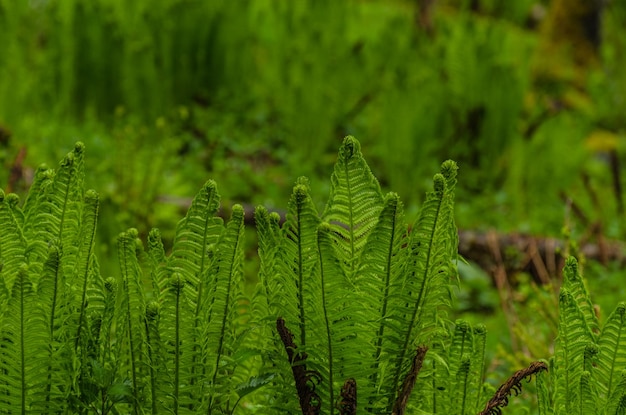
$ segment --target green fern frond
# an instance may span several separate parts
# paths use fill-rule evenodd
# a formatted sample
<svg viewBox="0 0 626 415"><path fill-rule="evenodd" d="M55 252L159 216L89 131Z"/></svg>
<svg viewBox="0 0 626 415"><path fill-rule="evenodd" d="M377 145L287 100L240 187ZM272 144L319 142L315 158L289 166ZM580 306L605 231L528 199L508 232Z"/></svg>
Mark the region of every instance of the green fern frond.
<svg viewBox="0 0 626 415"><path fill-rule="evenodd" d="M578 387L584 368L584 356L586 347L594 341L594 335L589 329L583 313L578 306L576 300L568 290L562 287L559 297L559 327L558 336L555 347L556 407L563 405L567 412L575 410L573 406L578 400L579 395Z"/></svg>
<svg viewBox="0 0 626 415"><path fill-rule="evenodd" d="M619 375L619 378L615 380L616 385L615 386L608 397L603 414L610 415L623 414L626 410L626 370L622 370Z"/></svg>
<svg viewBox="0 0 626 415"><path fill-rule="evenodd" d="M598 341L599 352L597 362L597 379L601 380L598 385L602 396L606 399L612 396L619 380L619 376L626 368L626 303L622 302L616 308L608 318L603 328Z"/></svg>
<svg viewBox="0 0 626 415"><path fill-rule="evenodd" d="M27 244L21 228L15 216L13 204L9 202L3 191L0 189L0 229L3 229L0 233L0 278L2 281L4 289L11 290L13 280L21 268L26 262L26 258L25 253ZM0 304L0 310L3 310L4 302Z"/></svg>
<svg viewBox="0 0 626 415"><path fill-rule="evenodd" d="M142 394L145 369L141 359L145 352L145 326L144 319L145 301L141 284L142 274L137 257L137 252L141 246L137 230L132 228L118 236L118 253L121 276L121 288L118 293L119 299L119 313L117 317L116 334L119 344L118 353L126 358L122 365L129 374L134 400L137 404L133 406L135 414L139 413L139 403L143 401Z"/></svg>
<svg viewBox="0 0 626 415"><path fill-rule="evenodd" d="M219 207L220 198L216 183L212 180L208 180L195 197L185 217L178 224L172 252L168 260L168 268L173 272L178 272L182 274L186 282L187 289L200 290L200 280L210 265L208 248L216 243L223 229L223 222L221 218L215 216Z"/></svg>
<svg viewBox="0 0 626 415"><path fill-rule="evenodd" d="M378 221L368 237L359 260L358 276L352 280L363 301L362 314L373 323L372 341L375 346L375 351L373 356L374 372L367 382L361 382L359 388L368 396L378 395L377 404L384 405L393 405L393 400L399 388L388 380L378 376L379 364L402 353L401 333L405 322L399 315L404 317L405 303L400 300L404 286L404 268L407 250L403 248L407 241L407 226L403 219L402 205L397 194L391 193L385 196L383 208L379 215ZM390 379L396 368L390 365L386 369Z"/></svg>
<svg viewBox="0 0 626 415"><path fill-rule="evenodd" d="M171 379L169 378L167 369L165 365L166 361L165 350L161 337L159 329L159 303L155 301L151 301L146 306L145 315L146 349L149 372L150 395L148 405L152 414L155 415L164 410L163 403L161 396L171 389Z"/></svg>
<svg viewBox="0 0 626 415"><path fill-rule="evenodd" d="M563 286L568 290L575 300L584 317L586 323L592 333L596 336L600 333L598 318L594 310L593 304L584 283L581 273L580 274L577 260L573 257L567 257L563 272L564 281Z"/></svg>
<svg viewBox="0 0 626 415"><path fill-rule="evenodd" d="M64 272L70 275L73 269L79 244L78 241L84 196L84 144L77 142L73 151L64 156L56 173L51 178L49 172L44 172L39 194L35 206L29 209L25 224L25 235L32 245L29 254L29 264L36 275L45 260L47 242L57 239L62 247L63 256L61 259Z"/></svg>
<svg viewBox="0 0 626 415"><path fill-rule="evenodd" d="M367 236L375 225L383 203L382 193L378 182L371 172L361 152L360 143L354 137L348 136L344 140L339 150L338 159L331 177L331 187L330 196L322 217L323 220L331 225L333 229L334 237L343 253L341 257L346 259L347 275L352 279L358 267L357 261L360 257L360 253L366 242Z"/></svg>
<svg viewBox="0 0 626 415"><path fill-rule="evenodd" d="M553 415L553 407L550 394L548 387L546 383L546 375L545 371L541 371L536 374L535 379L536 379L537 397L538 411L539 415Z"/></svg>
<svg viewBox="0 0 626 415"><path fill-rule="evenodd" d="M211 386L213 393L208 403L207 414L216 413L229 404L230 395L224 389L228 388L227 379L231 378L235 369L232 358L238 337L242 334L240 330L242 319L239 301L241 301L243 276L243 261L244 209L239 205L234 205L232 211L231 217L218 243L216 254L216 272L212 280L208 281L211 294L208 300L207 309L209 313L205 328L205 356L214 361L210 363L211 377ZM221 383L224 388L220 390L217 383ZM220 394L224 399L217 399ZM236 381L231 385L234 389ZM216 394L217 389L222 393Z"/></svg>
<svg viewBox="0 0 626 415"><path fill-rule="evenodd" d="M88 328L86 317L86 311L88 304L88 290L89 284L90 268L93 264L96 231L99 203L99 196L95 191L91 190L86 192L82 213L80 232L78 239L79 243L74 271L72 275L71 285L79 288L76 298L72 298L77 315L75 340L74 353L76 353L82 336L82 331Z"/></svg>
<svg viewBox="0 0 626 415"><path fill-rule="evenodd" d="M71 309L66 300L66 279L61 266L62 251L55 241L51 241L47 259L44 264L37 289L37 307L38 315L33 317L41 320L42 326L41 341L32 345L33 349L38 349L38 359L34 359L32 363L41 367L42 376L32 388L40 394L37 409L41 414L55 413L58 407L63 403L65 396L71 388L72 373L68 371L68 363L59 357L72 354L68 340L76 332L68 333Z"/></svg>
<svg viewBox="0 0 626 415"><path fill-rule="evenodd" d="M284 312L283 317L287 323L297 328L296 341L299 347L307 347L307 328L310 319L317 316L314 306L316 297L320 296L319 281L312 277L318 259L317 248L317 228L320 222L314 205L309 194L308 180L302 176L297 182L294 188L288 205L289 207L286 221L282 228L283 240L281 245L279 269L283 291L279 296L284 297L283 308Z"/></svg>
<svg viewBox="0 0 626 415"><path fill-rule="evenodd" d="M148 247L148 256L151 276L152 288L155 298L161 299L166 289L167 279L169 275L167 268L167 257L166 259L164 248L159 229L154 228L149 232L147 245Z"/></svg>
<svg viewBox="0 0 626 415"><path fill-rule="evenodd" d="M30 224L33 216L33 211L38 203L39 196L42 192L42 186L54 177L54 170L49 168L46 164L40 164L36 170L33 177L33 182L29 189L22 208L25 216L25 222Z"/></svg>
<svg viewBox="0 0 626 415"><path fill-rule="evenodd" d="M191 368L191 353L195 345L188 341L192 335L193 321L191 317L193 313L193 306L184 289L186 281L180 273L173 273L168 280L159 317L159 330L167 358L165 365L168 371L167 375L171 380L170 385L163 385L164 389L169 386L163 394L163 399L166 410L177 415L187 405L192 403L188 401L189 393L189 386L187 368Z"/></svg>
<svg viewBox="0 0 626 415"><path fill-rule="evenodd" d="M594 413L597 411L597 406L595 388L595 381L592 377L590 372L586 370L582 372L580 379L580 383L578 395L579 399L577 403L576 411L573 413L580 415L586 415Z"/></svg>
<svg viewBox="0 0 626 415"><path fill-rule="evenodd" d="M38 320L29 318L28 314L36 301L32 283L29 278L29 270L24 264L19 270L15 278L6 312L2 317L0 328L0 371L3 375L0 381L0 406L4 408L11 408L12 413L27 414L32 400L30 386L39 373L32 373L32 350L29 346L38 332L41 333L42 327L37 327Z"/></svg>
<svg viewBox="0 0 626 415"><path fill-rule="evenodd" d="M452 263L452 253L456 248L451 235L456 231L451 215L453 199L446 187L446 178L438 173L434 178L434 190L428 193L412 232L408 245L409 251L405 273L406 275L402 295L397 303L407 306L400 310L401 315L396 320L406 321L399 338L402 345L397 360L393 383L397 388L400 384L403 374L407 372L410 364L410 351L418 344L430 344L441 324L441 320L452 303L451 290L451 282L457 273Z"/></svg>

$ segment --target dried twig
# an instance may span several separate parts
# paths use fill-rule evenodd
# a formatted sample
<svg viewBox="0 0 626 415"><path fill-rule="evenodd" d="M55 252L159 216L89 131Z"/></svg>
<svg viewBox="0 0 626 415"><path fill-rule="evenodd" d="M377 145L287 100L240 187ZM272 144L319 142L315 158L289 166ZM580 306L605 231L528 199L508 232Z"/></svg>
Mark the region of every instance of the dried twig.
<svg viewBox="0 0 626 415"><path fill-rule="evenodd" d="M357 401L357 387L356 382L354 378L348 378L345 382L342 388L339 401L337 405L341 415L356 415Z"/></svg>
<svg viewBox="0 0 626 415"><path fill-rule="evenodd" d="M427 346L422 345L417 348L416 354L413 360L411 369L404 380L398 396L394 404L392 411L392 415L404 415L408 401L422 366L425 356L428 350Z"/></svg>
<svg viewBox="0 0 626 415"><path fill-rule="evenodd" d="M303 415L319 415L321 406L321 400L319 396L315 391L315 387L319 382L321 377L318 371L306 370L306 360L308 356L305 352L295 352L297 347L293 340L293 335L290 330L286 327L284 319L279 317L276 322L278 332L283 343L290 362Z"/></svg>
<svg viewBox="0 0 626 415"><path fill-rule="evenodd" d="M522 390L522 386L521 381L526 378L543 371L547 371L548 369L547 365L539 360L530 364L528 368L522 369L516 372L503 384L500 387L492 398L487 404L485 408L479 415L500 415L503 407L508 406L508 399L513 392L516 396L520 394Z"/></svg>

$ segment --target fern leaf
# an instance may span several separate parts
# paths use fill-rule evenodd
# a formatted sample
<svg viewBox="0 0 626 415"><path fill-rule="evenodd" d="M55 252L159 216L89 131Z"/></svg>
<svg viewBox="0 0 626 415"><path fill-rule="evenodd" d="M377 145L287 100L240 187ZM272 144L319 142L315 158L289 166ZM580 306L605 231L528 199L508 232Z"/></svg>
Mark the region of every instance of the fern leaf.
<svg viewBox="0 0 626 415"><path fill-rule="evenodd" d="M556 394L557 400L554 405L558 406L563 405L566 411L570 412L575 409L571 406L577 401L578 395L577 385L579 385L584 368L584 359L585 349L589 343L593 343L593 336L585 320L585 316L578 306L575 299L567 289L562 287L559 298L559 324L557 341L555 346Z"/></svg>
<svg viewBox="0 0 626 415"><path fill-rule="evenodd" d="M85 195L85 200L83 208L83 217L81 221L80 235L78 240L80 244L77 254L77 259L71 285L80 287L80 296L76 305L79 314L77 324L78 326L75 337L75 352L78 347L79 342L81 338L82 330L87 327L86 318L86 310L88 302L88 288L90 271L90 267L93 263L93 257L99 202L99 196L94 190L88 190Z"/></svg>
<svg viewBox="0 0 626 415"><path fill-rule="evenodd" d="M596 395L594 389L594 382L589 371L583 371L580 378L579 385L579 391L578 393L579 399L577 403L576 414L585 415L594 413L598 407L596 400Z"/></svg>
<svg viewBox="0 0 626 415"><path fill-rule="evenodd" d="M357 261L366 242L367 236L375 225L382 206L383 199L379 183L371 172L361 153L360 144L354 137L347 136L340 147L338 159L331 177L331 192L322 219L333 227L333 232L342 252L341 257L345 259L348 277L353 278L358 266Z"/></svg>
<svg viewBox="0 0 626 415"><path fill-rule="evenodd" d="M37 320L28 318L28 314L35 301L35 295L27 267L23 265L16 275L7 311L2 319L0 331L0 341L2 345L0 349L0 371L3 375L0 381L0 405L5 408L11 408L15 413L28 414L31 398L30 386L37 374L31 372L31 365L32 349L28 348L30 343L43 344L36 338L32 338L41 332L41 327L36 326Z"/></svg>
<svg viewBox="0 0 626 415"><path fill-rule="evenodd" d="M573 257L568 257L563 270L564 282L563 286L568 290L575 300L584 317L584 320L589 329L595 336L600 332L599 327L598 318L596 314L589 294L585 286L581 273L580 274L577 260Z"/></svg>
<svg viewBox="0 0 626 415"><path fill-rule="evenodd" d="M363 396L373 396L373 391L378 391L378 405L393 405L393 400L398 389L392 384L378 376L379 362L386 361L386 357L381 359L382 355L395 357L401 354L398 336L401 332L405 322L397 317L400 313L404 317L404 303L396 301L402 293L406 249L401 248L407 241L407 229L403 219L402 205L397 194L391 193L384 198L384 207L380 213L378 221L368 237L367 242L362 251L358 276L354 281L355 286L364 293L363 314L369 312L369 317L376 327L372 337L376 348L373 358L375 372L368 382L360 382L360 389L364 391ZM395 368L390 366L387 371L393 374ZM364 387L370 382L371 391ZM396 306L402 310L393 310Z"/></svg>
<svg viewBox="0 0 626 415"><path fill-rule="evenodd" d="M161 237L159 229L154 228L149 232L147 246L148 244L148 255L149 259L152 285L152 288L156 298L161 299L166 289L168 273L166 266L167 262Z"/></svg>
<svg viewBox="0 0 626 415"><path fill-rule="evenodd" d="M130 377L134 403L142 402L141 392L144 386L143 384L144 368L141 362L145 351L145 327L144 318L145 302L141 282L141 271L137 258L137 251L142 246L136 229L130 229L118 237L118 252L121 275L120 303L116 333L122 348L120 351L127 359L124 363L127 368ZM135 414L140 413L136 404L133 409Z"/></svg>
<svg viewBox="0 0 626 415"><path fill-rule="evenodd" d="M42 187L54 177L54 170L49 168L46 164L39 165L34 174L33 181L29 189L22 209L25 216L25 223L32 224L32 215L35 208L38 203L38 199L42 191Z"/></svg>
<svg viewBox="0 0 626 415"><path fill-rule="evenodd" d="M397 388L401 381L402 374L407 372L410 362L409 355L411 349L418 343L429 344L443 312L451 306L450 280L456 273L451 263L452 257L451 252L456 251L455 240L451 240L451 228L455 224L448 216L451 209L452 198L448 194L444 176L438 173L434 178L434 191L428 193L409 242L409 253L402 299L399 303L408 305L402 312L402 316L397 319L407 321L400 338L402 346L398 355L393 384Z"/></svg>
<svg viewBox="0 0 626 415"><path fill-rule="evenodd" d="M280 305L276 303L275 298L280 289L277 285L279 279L275 278L278 256L278 252L280 252L282 241L279 222L280 218L277 213L269 213L266 208L262 206L258 206L255 211L255 222L258 236L260 268L259 277L262 289L271 315L269 319L269 324L273 327L276 320L279 316Z"/></svg>
<svg viewBox="0 0 626 415"><path fill-rule="evenodd" d="M216 251L218 268L214 279L211 283L213 294L210 299L209 314L205 334L207 341L205 345L207 355L213 357L215 361L212 370L211 386L215 388L219 379L221 383L226 382L228 372L235 369L228 363L232 356L237 338L237 323L242 321L239 315L238 302L241 292L241 286L243 279L243 252L244 212L240 204L233 207L232 215L220 240ZM207 414L211 414L217 407L228 404L215 399L217 394L210 398Z"/></svg>
<svg viewBox="0 0 626 415"><path fill-rule="evenodd" d="M21 228L16 220L12 203L10 203L2 190L0 190L0 229L3 229L0 233L0 264L2 265L0 269L0 275L5 289L11 290L13 280L23 265L26 261L25 253L26 249L26 242ZM0 304L0 311L4 305Z"/></svg>
<svg viewBox="0 0 626 415"><path fill-rule="evenodd" d="M619 378L615 380L616 385L613 389L608 397L605 408L604 414L610 415L617 414L623 414L626 410L626 370L622 370L619 375Z"/></svg>
<svg viewBox="0 0 626 415"><path fill-rule="evenodd" d="M78 241L84 196L83 182L84 178L84 144L77 142L73 151L67 154L61 162L58 170L50 180L42 180L41 186L36 205L29 212L26 223L28 225L25 229L25 234L32 246L29 256L29 264L36 275L44 262L47 254L46 249L48 242L54 239L58 240L62 248L63 255L61 259L64 272L70 275L73 269L79 244Z"/></svg>
<svg viewBox="0 0 626 415"><path fill-rule="evenodd" d="M537 395L538 411L539 415L552 415L553 413L550 396L550 393L546 384L545 371L538 371L535 376L537 391Z"/></svg>
<svg viewBox="0 0 626 415"><path fill-rule="evenodd" d="M42 413L56 412L49 401L63 402L64 396L59 391L71 389L71 374L67 372L68 365L61 361L60 355L67 355L70 351L64 350L68 336L66 323L69 319L70 309L64 298L66 284L65 277L61 268L61 260L62 254L59 247L52 240L49 250L48 258L44 264L37 291L39 317L42 321L44 329L42 333L43 339L38 361L34 362L45 368L43 372L44 376L40 379L35 389L44 395L39 401L42 406L36 408Z"/></svg>
<svg viewBox="0 0 626 415"><path fill-rule="evenodd" d="M185 217L178 224L172 252L168 261L168 268L173 272L178 272L182 274L186 282L186 287L198 290L200 286L200 279L210 265L208 251L210 246L216 243L223 228L222 219L215 216L219 206L220 197L217 190L217 184L209 179L195 197Z"/></svg>
<svg viewBox="0 0 626 415"><path fill-rule="evenodd" d="M164 352L165 350L161 338L159 328L159 303L155 301L151 301L146 305L145 316L145 323L147 354L149 373L150 392L149 405L152 414L156 414L164 409L162 403L160 396L170 390L171 382L168 376L168 372L165 365L166 359Z"/></svg>
<svg viewBox="0 0 626 415"><path fill-rule="evenodd" d="M312 202L309 193L308 180L302 176L297 182L289 202L289 208L286 222L282 228L283 240L281 251L282 260L279 268L284 286L284 294L292 297L285 298L284 306L293 305L295 309L285 308L283 317L288 324L297 324L298 332L296 341L299 347L306 347L307 343L306 329L308 324L307 318L313 318L317 310L312 309L307 302L309 298L313 302L315 298L319 298L320 291L315 279L311 277L318 258L317 249L317 229L319 221L315 207Z"/></svg>
<svg viewBox="0 0 626 415"><path fill-rule="evenodd" d="M612 396L619 380L619 374L626 369L626 303L622 302L616 308L608 318L603 328L598 342L599 352L597 364L597 379L601 380L598 385L601 395L607 399Z"/></svg>

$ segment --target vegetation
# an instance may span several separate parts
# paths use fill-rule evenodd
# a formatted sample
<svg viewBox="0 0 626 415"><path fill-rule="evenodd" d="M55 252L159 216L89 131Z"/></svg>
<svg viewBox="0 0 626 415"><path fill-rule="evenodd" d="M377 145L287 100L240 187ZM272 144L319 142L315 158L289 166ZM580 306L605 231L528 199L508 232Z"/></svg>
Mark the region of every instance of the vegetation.
<svg viewBox="0 0 626 415"><path fill-rule="evenodd" d="M299 400L287 388L302 372L286 360L305 360L324 410L401 411L401 401L410 414L417 406L465 402L465 413L562 411L562 403L581 398L582 378L598 386L583 396L605 411L621 396L592 345L607 347L604 331L615 332L617 313L601 313L623 300L621 281L624 254L623 145L626 81L624 62L626 3L618 0L440 0L254 1L138 0L131 5L118 0L48 0L24 2L0 0L0 172L6 228L0 228L3 288L0 299L7 321L37 303L40 310L22 328L50 344L19 352L19 320L1 328L0 352L13 380L22 355L30 377L45 392L25 397L37 413L55 412L67 401L73 411L127 412L139 394L145 410L152 391L166 396L155 407L191 411L190 399L223 412L262 412L272 405L297 413ZM464 173L454 199L462 259L450 258L461 285L445 286L458 298L439 310L444 331L401 349L402 365L365 364L390 353L388 339L405 336L399 325L375 318L380 297L393 299L398 267L408 269L415 236L434 191L430 177L445 159L455 159ZM378 181L368 184L372 227L352 228L350 215L337 213L345 183L337 171L330 182L325 178L345 135L360 137ZM308 284L305 269L339 291L366 298L372 309L357 316L376 322L362 332L375 346L370 360L352 339L332 335L350 327L352 319L317 321L319 306L337 295ZM565 305L569 254L576 256L593 298L598 330L590 336L573 321L589 321L588 311ZM575 354L590 348L591 369L574 365L564 372L580 386L564 399L554 367L564 344ZM386 268L374 269L367 259L384 253L365 241L390 231L405 237ZM215 268L227 234L239 244L231 275ZM197 324L196 316L212 308L212 299L232 313L218 326ZM380 271L390 283L362 293L344 285L353 278L369 278ZM202 273L231 282L232 297L205 289L195 280ZM462 382L465 358L456 356L454 344L472 345L470 356L485 354ZM584 347L564 338L561 308L579 316L566 323L587 341ZM223 402L190 398L215 386L233 391ZM344 377L342 365L353 365L342 348L353 349L363 364L357 374ZM89 150L89 174L82 176L82 146L65 158L63 153L78 139ZM440 379L437 398L419 396L424 379ZM174 338L188 334L163 327L176 321L193 329L185 347ZM155 365L137 366L113 357L130 351ZM216 336L223 331L225 344L197 342L209 331ZM313 299L301 304L305 291L282 290L301 280ZM344 315L351 310L334 301L326 313ZM378 388L386 403L368 404L372 388ZM64 159L56 173L37 162ZM456 395L444 385L467 385L468 395ZM524 394L508 400L531 375L539 381L524 386ZM298 258L298 241L317 255ZM81 355L96 341L104 346L95 355ZM323 333L326 347L320 352L312 333ZM468 235L482 242L479 250L467 249ZM392 229L380 214L396 209ZM208 231L201 239L190 237L203 227ZM445 374L432 364L451 364ZM132 317L124 328L123 306ZM211 381L197 385L200 372ZM207 258L194 250L206 245ZM22 401L12 394L11 408ZM316 195L331 194L326 204Z"/></svg>
<svg viewBox="0 0 626 415"><path fill-rule="evenodd" d="M512 394L521 393L521 380L536 374L539 414L569 412L587 413L601 407L606 414L621 414L626 397L626 358L624 307L621 303L601 328L574 258L568 259L559 301L559 336L549 365L539 361L517 372L495 392L485 381L486 327L448 319L456 279L457 233L452 214L457 166L453 161L444 162L411 230L403 220L402 205L395 193L384 195L361 154L358 140L345 138L331 180L330 198L322 215L317 214L306 178L297 179L283 226L278 214L257 207L261 280L251 300L243 294L244 210L236 204L226 226L216 214L220 203L215 182L209 180L197 194L186 216L179 222L171 253L166 256L158 229L150 231L146 252L135 228L118 236L119 272L113 277L103 278L94 249L99 194L84 190L84 144L78 143L55 170L41 167L22 207L17 195L0 193L0 278L1 303L0 394L3 413L73 413L80 414L153 413L233 414L240 408L269 413L338 414L400 414L416 412L439 414L500 413Z"/></svg>

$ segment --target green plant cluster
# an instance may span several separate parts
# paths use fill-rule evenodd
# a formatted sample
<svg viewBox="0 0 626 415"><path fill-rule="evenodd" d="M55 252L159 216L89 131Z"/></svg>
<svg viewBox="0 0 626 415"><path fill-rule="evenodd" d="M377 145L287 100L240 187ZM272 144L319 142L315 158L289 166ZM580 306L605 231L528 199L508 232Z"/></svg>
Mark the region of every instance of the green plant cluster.
<svg viewBox="0 0 626 415"><path fill-rule="evenodd" d="M384 188L394 188L410 206L417 206L430 184L425 178L438 167L434 160L452 158L469 167L464 188L458 191L459 219L464 226L493 226L556 234L563 224L562 190L595 216L614 218L614 202L593 207L578 177L583 169L603 192L611 188L605 157L593 157L612 148L620 151L626 77L621 76L624 10L623 2L610 2L603 17L602 70L590 73L587 85L570 88L578 100L563 106L545 88L534 85L532 61L542 34L527 25L534 6L549 8L545 1L438 0L430 15L432 34L417 24L421 1L301 1L296 3L273 0L246 1L138 0L131 6L120 0L79 0L18 2L2 0L0 4L0 45L0 159L7 173L19 148L25 145L31 161L61 157L65 137L80 137L102 160L91 180L101 192L102 214L116 218L118 224L137 227L142 235L155 223L169 239L174 231L166 227L180 214L172 205L159 211L140 209L156 205L160 196L181 197L202 185L197 172L203 171L231 190L228 197L245 203L279 203L289 192L283 178L293 172L316 179L323 176L324 168L344 134L358 135L375 153L370 159ZM158 194L160 187L149 175L152 162L170 173L169 195ZM609 140L585 140L595 128L609 132ZM608 231L619 236L622 222L607 219ZM161 152L160 147L187 156L184 163ZM266 180L242 181L231 170ZM102 242L110 243L116 232L101 231ZM312 180L312 189L318 189L322 180ZM500 214L481 215L487 208ZM123 166L136 173L126 176Z"/></svg>
<svg viewBox="0 0 626 415"><path fill-rule="evenodd" d="M554 357L516 372L497 390L484 383L486 327L448 319L457 282L456 259L457 235L453 212L457 164L444 161L414 225L407 226L397 194L384 194L361 154L359 141L348 137L343 141L331 180L330 197L322 214L318 214L305 177L296 181L285 220L261 206L254 214L259 235L260 277L256 292L250 297L243 294L244 236L244 210L236 204L226 225L217 215L220 199L215 182L209 180L196 195L185 217L178 224L171 252L166 255L158 229L150 231L145 249L134 228L120 234L117 239L119 271L110 277L101 274L94 250L99 194L84 187L84 144L78 143L55 170L41 165L22 207L16 194L0 194L0 413L134 414L159 413L190 414L278 413L329 414L500 414L512 395L520 394L523 380L536 375L539 413L622 414L626 407L625 306L621 303L601 329L574 259L568 259L559 305L559 332Z"/></svg>

